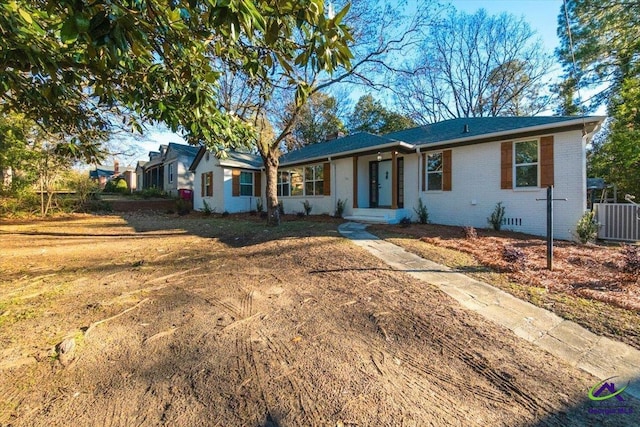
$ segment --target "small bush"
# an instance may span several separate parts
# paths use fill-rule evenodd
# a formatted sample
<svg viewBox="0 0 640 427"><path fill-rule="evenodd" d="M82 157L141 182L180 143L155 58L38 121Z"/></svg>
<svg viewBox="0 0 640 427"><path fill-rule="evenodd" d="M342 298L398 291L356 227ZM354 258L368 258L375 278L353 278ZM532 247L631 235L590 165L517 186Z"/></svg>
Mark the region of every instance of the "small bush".
<svg viewBox="0 0 640 427"><path fill-rule="evenodd" d="M204 215L209 216L215 212L215 209L210 206L205 199L204 201L203 199L203 209L202 211Z"/></svg>
<svg viewBox="0 0 640 427"><path fill-rule="evenodd" d="M465 239L473 240L474 239L478 238L477 232L475 228L471 226L465 226L464 228L463 226L463 231Z"/></svg>
<svg viewBox="0 0 640 427"><path fill-rule="evenodd" d="M156 187L152 187L141 190L139 193L140 196L145 199L154 198L166 198L167 196L165 192L161 190Z"/></svg>
<svg viewBox="0 0 640 427"><path fill-rule="evenodd" d="M190 202L182 199L178 199L177 201L176 199L176 210L179 216L180 215L185 215L189 213L190 211Z"/></svg>
<svg viewBox="0 0 640 427"><path fill-rule="evenodd" d="M256 209L258 213L262 213L264 210L264 204L262 199L260 198L259 197L256 201Z"/></svg>
<svg viewBox="0 0 640 427"><path fill-rule="evenodd" d="M304 217L307 215L309 215L304 212L301 211L296 213L297 217L303 218Z"/></svg>
<svg viewBox="0 0 640 427"><path fill-rule="evenodd" d="M346 207L347 199L344 200L338 199L336 203L335 216L335 217L342 218Z"/></svg>
<svg viewBox="0 0 640 427"><path fill-rule="evenodd" d="M429 216L428 211L426 205L424 205L421 198L419 198L419 202L418 207L414 209L418 217L418 222L421 224L427 224L429 221Z"/></svg>
<svg viewBox="0 0 640 427"><path fill-rule="evenodd" d="M412 222L410 217L406 216L402 218L399 223L402 227L408 227Z"/></svg>
<svg viewBox="0 0 640 427"><path fill-rule="evenodd" d="M516 271L520 271L524 270L526 261L526 255L522 250L512 246L505 246L502 253L502 257L505 262L509 263L509 270Z"/></svg>
<svg viewBox="0 0 640 427"><path fill-rule="evenodd" d="M221 215L223 217L227 217L229 216L229 212L225 210Z"/></svg>
<svg viewBox="0 0 640 427"><path fill-rule="evenodd" d="M492 228L497 231L500 231L504 217L505 213L505 208L502 204L502 202L498 202L495 207L491 215L487 219Z"/></svg>
<svg viewBox="0 0 640 427"><path fill-rule="evenodd" d="M312 207L308 200L304 200L306 201L302 202L304 210L304 212L306 215L307 216L309 215L312 209Z"/></svg>
<svg viewBox="0 0 640 427"><path fill-rule="evenodd" d="M285 214L284 210L284 206L282 201L279 201L278 204L278 211L280 215L284 215Z"/></svg>
<svg viewBox="0 0 640 427"><path fill-rule="evenodd" d="M585 244L590 241L594 240L597 234L598 230L598 224L595 218L595 213L592 211L585 213L580 219L577 224L576 229L576 233L581 243Z"/></svg>
<svg viewBox="0 0 640 427"><path fill-rule="evenodd" d="M623 271L627 273L638 275L640 274L640 246L634 245L624 245L622 251L624 263L623 266Z"/></svg>

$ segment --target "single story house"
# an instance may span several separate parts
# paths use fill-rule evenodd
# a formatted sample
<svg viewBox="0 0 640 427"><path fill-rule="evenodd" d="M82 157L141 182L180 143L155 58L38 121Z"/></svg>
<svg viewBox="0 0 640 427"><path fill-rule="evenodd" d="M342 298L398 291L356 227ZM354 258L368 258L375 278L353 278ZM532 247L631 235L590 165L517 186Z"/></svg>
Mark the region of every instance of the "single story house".
<svg viewBox="0 0 640 427"><path fill-rule="evenodd" d="M262 165L262 160L259 155L230 151L221 159L202 146L189 169L196 177L193 188L194 194L194 210L205 210L206 206L218 213L227 212L231 213L246 212L257 210L257 204L264 201L263 197L264 191Z"/></svg>
<svg viewBox="0 0 640 427"><path fill-rule="evenodd" d="M487 219L500 201L505 208L504 229L539 235L546 234L546 203L540 200L546 198L546 187L554 185L554 197L567 199L554 204L554 235L561 239L572 239L576 223L586 210L586 145L604 121L604 116L588 117L491 117L454 119L379 136L360 133L304 147L281 156L278 178L278 195L287 213L303 211L302 203L307 200L312 206L312 214L334 214L338 200L347 201L344 218L364 221L396 223L406 217L417 219L415 210L420 200L426 205L432 223L483 228L489 225ZM194 209L202 209L204 199L212 201L218 184L223 198L214 200L216 211L238 212L255 209L255 198L262 198L266 181L259 157L248 155L239 161L230 155L228 160L218 160L210 153L207 162L193 162L191 169L196 173Z"/></svg>
<svg viewBox="0 0 640 427"><path fill-rule="evenodd" d="M171 196L178 196L180 190L193 190L193 183L194 177L189 168L198 152L199 147L189 145L173 143L166 145L160 145L159 151L154 151L149 153L149 160L145 162L138 162L136 169L138 176L138 190L142 190L150 188L156 188L165 192Z"/></svg>

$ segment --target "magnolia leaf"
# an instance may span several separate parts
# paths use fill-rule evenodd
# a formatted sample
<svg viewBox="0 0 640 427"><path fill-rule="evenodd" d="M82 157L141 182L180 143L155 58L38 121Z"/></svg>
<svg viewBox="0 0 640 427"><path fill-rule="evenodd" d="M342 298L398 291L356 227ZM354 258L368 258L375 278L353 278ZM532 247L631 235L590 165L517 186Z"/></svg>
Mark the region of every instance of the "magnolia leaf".
<svg viewBox="0 0 640 427"><path fill-rule="evenodd" d="M21 8L17 10L18 11L20 15L24 20L26 22L29 24L33 24L33 20L30 13L25 10Z"/></svg>
<svg viewBox="0 0 640 427"><path fill-rule="evenodd" d="M68 44L72 44L77 40L79 35L78 30L76 25L76 21L74 17L69 17L64 23L61 28L60 32L60 36L63 43Z"/></svg>

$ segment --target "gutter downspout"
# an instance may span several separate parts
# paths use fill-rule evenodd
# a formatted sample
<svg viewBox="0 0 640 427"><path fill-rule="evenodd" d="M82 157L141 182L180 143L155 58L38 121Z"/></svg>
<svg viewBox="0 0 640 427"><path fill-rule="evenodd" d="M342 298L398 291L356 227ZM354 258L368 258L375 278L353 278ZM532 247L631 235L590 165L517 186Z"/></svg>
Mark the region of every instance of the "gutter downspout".
<svg viewBox="0 0 640 427"><path fill-rule="evenodd" d="M330 191L331 193L331 198L330 198L332 205L330 209L330 213L333 209L333 216L335 216L336 196L337 188L337 184L336 180L337 178L337 174L336 167L332 161L331 156L327 156L327 161L329 162L331 181Z"/></svg>
<svg viewBox="0 0 640 427"><path fill-rule="evenodd" d="M418 199L421 199L421 169L422 171L421 164L421 158L422 158L419 146L415 146L415 150L417 157L417 191ZM411 215L413 218L413 213Z"/></svg>

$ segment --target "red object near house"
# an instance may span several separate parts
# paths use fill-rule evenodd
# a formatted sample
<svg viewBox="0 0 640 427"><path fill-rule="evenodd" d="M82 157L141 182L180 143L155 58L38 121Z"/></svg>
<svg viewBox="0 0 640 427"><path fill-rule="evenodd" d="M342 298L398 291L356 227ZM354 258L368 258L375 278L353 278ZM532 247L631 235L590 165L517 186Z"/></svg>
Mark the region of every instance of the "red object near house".
<svg viewBox="0 0 640 427"><path fill-rule="evenodd" d="M178 191L179 197L180 199L189 201L193 200L193 191L189 189L179 189Z"/></svg>

